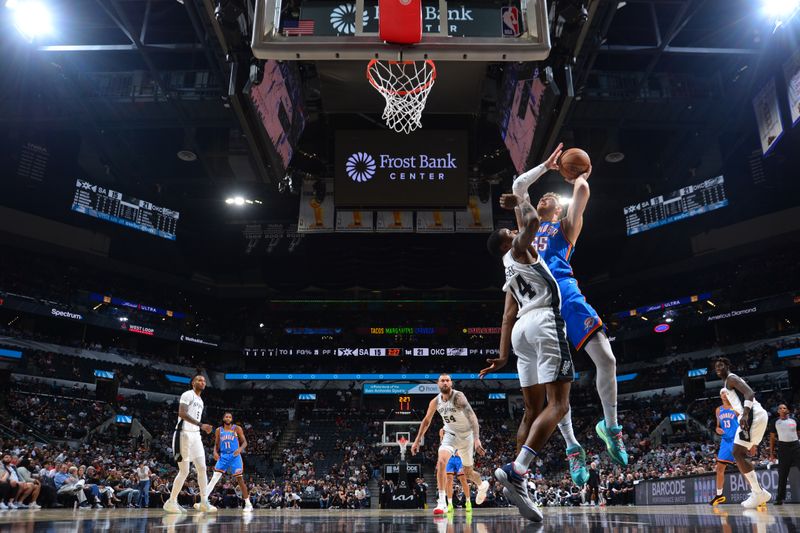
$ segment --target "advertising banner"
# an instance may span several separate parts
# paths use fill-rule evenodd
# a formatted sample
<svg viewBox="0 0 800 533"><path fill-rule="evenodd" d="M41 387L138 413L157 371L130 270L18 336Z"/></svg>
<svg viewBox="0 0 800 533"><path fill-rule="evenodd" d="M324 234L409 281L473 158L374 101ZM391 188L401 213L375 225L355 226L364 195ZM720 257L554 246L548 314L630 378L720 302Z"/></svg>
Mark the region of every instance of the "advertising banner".
<svg viewBox="0 0 800 533"><path fill-rule="evenodd" d="M467 131L451 131L419 130L407 135L399 136L389 131L354 131L346 130L337 132L335 147L335 202L337 207L368 207L403 208L425 207L462 208L467 204L468 182Z"/></svg>
<svg viewBox="0 0 800 533"><path fill-rule="evenodd" d="M439 393L438 384L421 384L399 383L365 383L363 387L363 394L385 394L389 395L404 394L420 394L435 395Z"/></svg>
<svg viewBox="0 0 800 533"><path fill-rule="evenodd" d="M666 505L707 504L716 494L715 473L697 476L643 481L637 484L635 488L636 505ZM725 494L727 498L727 503L740 503L749 497L750 488L747 482L739 472L728 472L725 476ZM778 468L774 467L768 470L756 470L758 480L762 487L772 493L774 499L778 489ZM789 476L785 503L800 503L800 472L796 469L791 469Z"/></svg>

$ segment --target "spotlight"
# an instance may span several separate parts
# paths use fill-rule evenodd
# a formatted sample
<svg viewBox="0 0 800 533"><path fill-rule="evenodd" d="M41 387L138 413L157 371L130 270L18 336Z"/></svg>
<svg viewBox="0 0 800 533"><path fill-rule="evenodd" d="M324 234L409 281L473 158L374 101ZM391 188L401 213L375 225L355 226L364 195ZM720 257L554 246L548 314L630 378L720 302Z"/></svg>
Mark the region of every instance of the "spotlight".
<svg viewBox="0 0 800 533"><path fill-rule="evenodd" d="M33 41L36 37L50 34L53 32L52 17L50 12L45 5L40 2L31 0L7 0L5 6L13 12L14 25L21 34L29 41Z"/></svg>
<svg viewBox="0 0 800 533"><path fill-rule="evenodd" d="M238 206L242 206L245 204L245 200L244 198L240 196L237 196L233 198L233 203Z"/></svg>
<svg viewBox="0 0 800 533"><path fill-rule="evenodd" d="M265 326L266 325L262 322L263 323L259 323L259 328L264 328Z"/></svg>
<svg viewBox="0 0 800 533"><path fill-rule="evenodd" d="M762 11L767 15L785 21L787 17L791 15L800 8L800 0L762 0Z"/></svg>
<svg viewBox="0 0 800 533"><path fill-rule="evenodd" d="M225 201L226 204L230 205L234 204L234 199L232 198L227 198Z"/></svg>
<svg viewBox="0 0 800 533"><path fill-rule="evenodd" d="M573 199L569 198L562 197L560 200L560 204L563 206L567 206L571 204Z"/></svg>

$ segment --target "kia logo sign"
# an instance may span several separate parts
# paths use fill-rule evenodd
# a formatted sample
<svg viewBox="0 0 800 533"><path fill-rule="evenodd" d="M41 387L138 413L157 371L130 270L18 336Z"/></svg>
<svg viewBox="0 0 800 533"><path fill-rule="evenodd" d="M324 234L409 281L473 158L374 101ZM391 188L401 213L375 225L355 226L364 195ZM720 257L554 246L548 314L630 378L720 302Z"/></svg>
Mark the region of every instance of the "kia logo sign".
<svg viewBox="0 0 800 533"><path fill-rule="evenodd" d="M395 501L412 501L416 498L413 494L408 494L406 495L393 495L392 500Z"/></svg>
<svg viewBox="0 0 800 533"><path fill-rule="evenodd" d="M354 181L359 183L369 181L374 176L376 168L376 164L372 156L364 152L358 152L351 155L347 161L346 168L348 176Z"/></svg>

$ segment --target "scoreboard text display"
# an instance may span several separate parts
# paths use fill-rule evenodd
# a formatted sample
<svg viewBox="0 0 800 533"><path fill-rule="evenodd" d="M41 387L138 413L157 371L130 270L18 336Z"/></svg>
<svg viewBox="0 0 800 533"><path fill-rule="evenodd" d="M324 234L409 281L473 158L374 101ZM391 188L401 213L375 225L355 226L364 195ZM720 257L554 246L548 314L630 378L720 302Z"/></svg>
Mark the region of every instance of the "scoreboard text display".
<svg viewBox="0 0 800 533"><path fill-rule="evenodd" d="M164 238L172 240L176 239L176 228L179 217L179 212L155 205L149 202L125 195L119 192L78 179L71 208L73 211L149 233Z"/></svg>
<svg viewBox="0 0 800 533"><path fill-rule="evenodd" d="M336 207L387 208L414 208L419 207L464 209L468 202L468 180L467 133L463 131L438 131L420 130L402 137L387 131L345 131L336 133L334 198Z"/></svg>
<svg viewBox="0 0 800 533"><path fill-rule="evenodd" d="M629 236L677 221L717 209L728 205L724 187L724 176L718 176L695 185L684 187L667 195L660 195L640 203L625 207L624 211L626 222L627 235Z"/></svg>

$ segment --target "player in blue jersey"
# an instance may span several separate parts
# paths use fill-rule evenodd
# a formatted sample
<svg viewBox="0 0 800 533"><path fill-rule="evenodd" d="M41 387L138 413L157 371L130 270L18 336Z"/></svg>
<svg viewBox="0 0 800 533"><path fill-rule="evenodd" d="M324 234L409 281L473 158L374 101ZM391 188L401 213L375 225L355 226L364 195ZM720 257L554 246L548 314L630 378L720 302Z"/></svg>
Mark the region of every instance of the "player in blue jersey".
<svg viewBox="0 0 800 533"><path fill-rule="evenodd" d="M208 485L206 499L210 495L223 474L233 475L238 482L242 494L242 498L245 502L244 511L248 512L253 510L246 484L243 478L243 464L241 453L247 448L247 441L241 427L233 424L233 416L231 412L225 412L223 418L223 425L217 428L215 432L214 457L216 461L215 470L212 478Z"/></svg>
<svg viewBox="0 0 800 533"><path fill-rule="evenodd" d="M557 282L561 293L561 313L566 323L567 336L576 350L584 348L596 367L596 385L605 417L596 424L595 429L599 437L604 441L610 457L620 465L627 465L628 457L622 435L622 427L618 424L617 411L616 361L602 321L597 313L586 301L579 288L570 265L576 243L583 228L583 214L591 194L587 179L591 173L591 167L587 172L573 180L565 180L574 186L568 215L564 216L559 194L547 193L542 196L537 205L537 211L541 221L533 245L539 255L544 259ZM545 162L516 178L513 184L513 195L504 195L501 199L502 206L507 209L515 209L517 197L527 198L528 188L549 170L559 170L559 160L563 146L562 142Z"/></svg>
<svg viewBox="0 0 800 533"><path fill-rule="evenodd" d="M733 453L734 441L739 427L738 419L741 414L736 412L728 400L727 395L723 390L720 394L722 405L716 408L716 418L717 422L716 433L721 436L721 440L719 449L716 460L716 496L710 501L710 505L715 506L726 502L726 498L723 494L724 484L724 475L727 465L731 465L735 464L735 459Z"/></svg>
<svg viewBox="0 0 800 533"><path fill-rule="evenodd" d="M454 478L459 478L465 498L465 511L472 511L471 496L471 492L468 479L465 474L462 460L456 449L446 465L446 474L447 478L446 485L446 489L448 501L448 512L454 512L453 504ZM444 439L444 429L440 430L440 439Z"/></svg>

